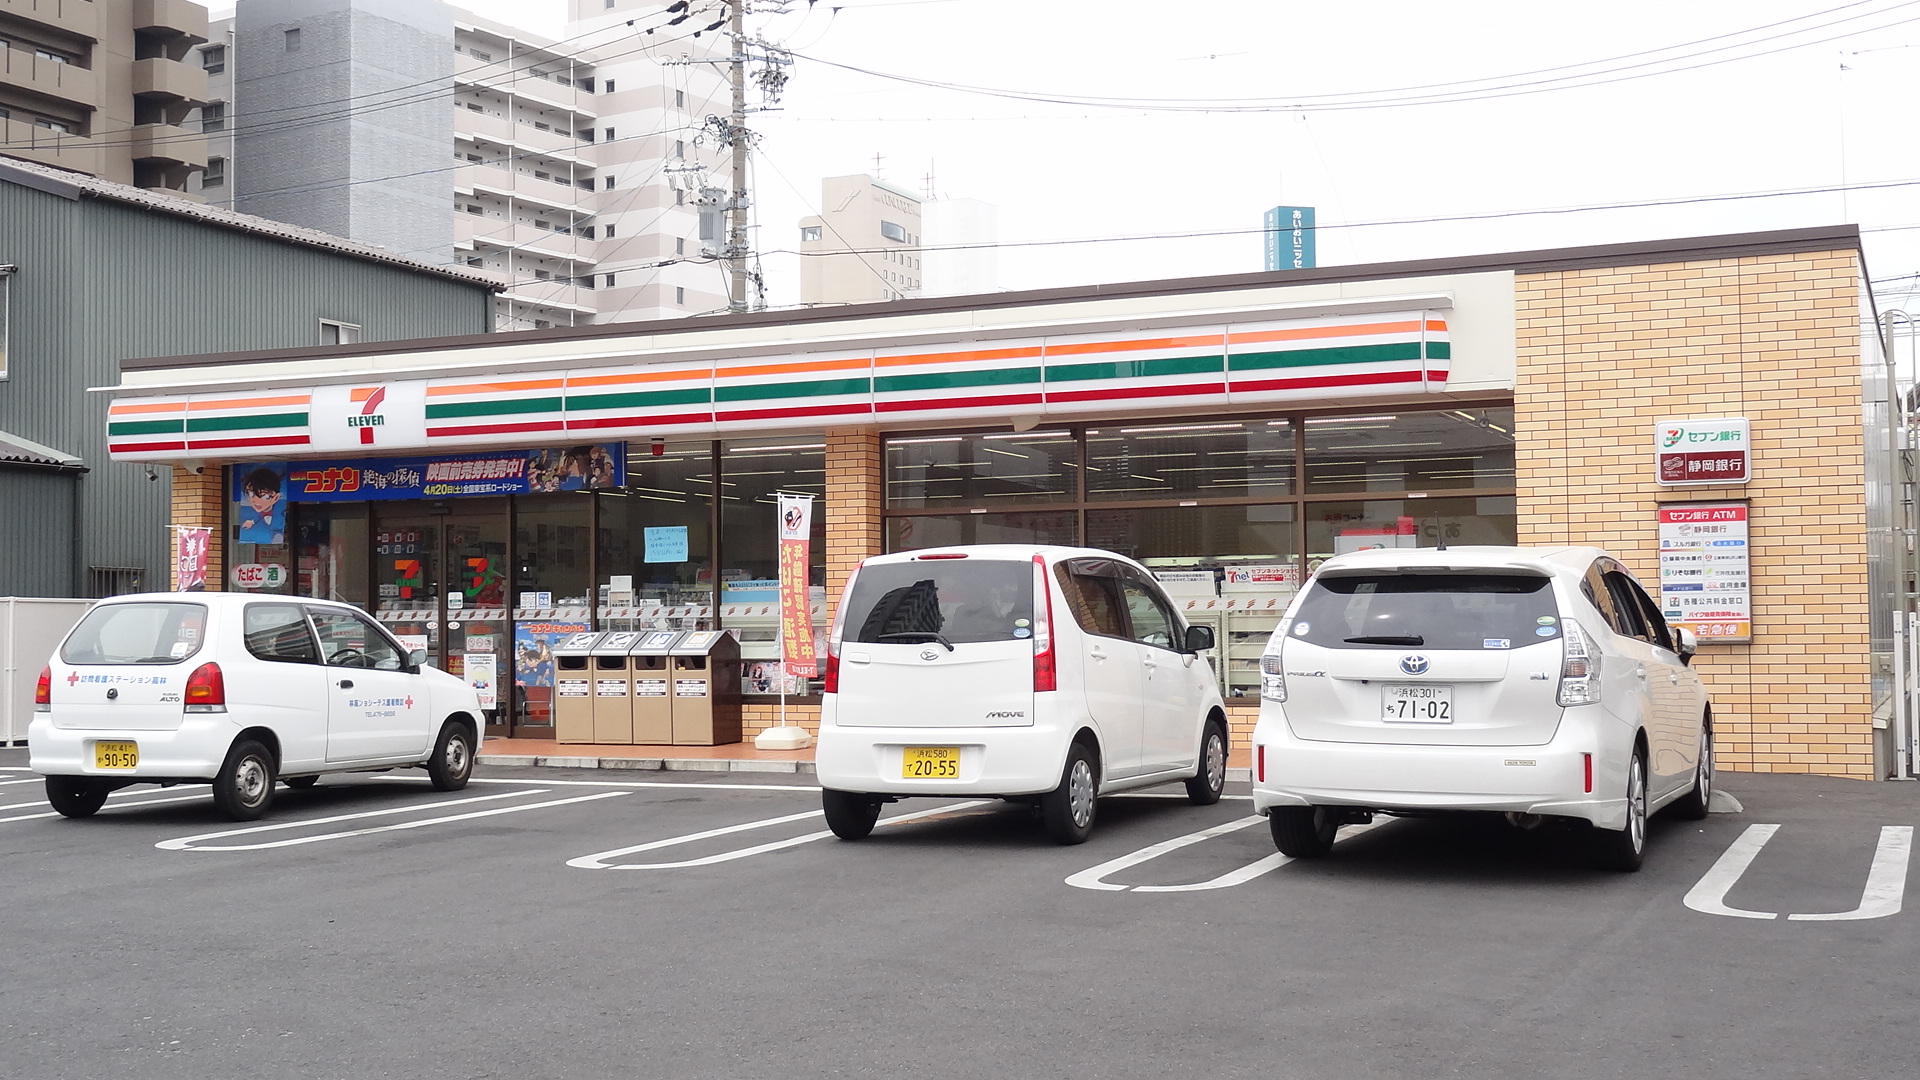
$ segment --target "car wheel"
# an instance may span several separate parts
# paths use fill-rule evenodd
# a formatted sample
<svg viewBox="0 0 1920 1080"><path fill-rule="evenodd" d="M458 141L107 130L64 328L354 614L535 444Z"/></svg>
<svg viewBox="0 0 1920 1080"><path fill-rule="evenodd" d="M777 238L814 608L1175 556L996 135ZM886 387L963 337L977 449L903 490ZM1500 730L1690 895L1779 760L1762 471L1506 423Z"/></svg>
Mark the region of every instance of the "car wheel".
<svg viewBox="0 0 1920 1080"><path fill-rule="evenodd" d="M462 789L467 785L473 766L473 737L468 726L457 720L449 720L443 725L427 767L434 788L441 791L453 791Z"/></svg>
<svg viewBox="0 0 1920 1080"><path fill-rule="evenodd" d="M83 777L63 776L49 776L44 779L48 803L63 817L78 819L92 816L103 806L109 790L105 785Z"/></svg>
<svg viewBox="0 0 1920 1080"><path fill-rule="evenodd" d="M1643 863L1647 830L1647 789L1645 760L1637 746L1629 763L1627 790L1627 820L1625 828L1618 830L1595 829L1594 861L1600 868L1626 872L1638 871Z"/></svg>
<svg viewBox="0 0 1920 1080"><path fill-rule="evenodd" d="M1699 759L1694 787L1673 804L1673 813L1678 817L1688 820L1700 820L1706 818L1710 811L1710 802L1714 777L1713 744L1711 729L1703 724L1700 738Z"/></svg>
<svg viewBox="0 0 1920 1080"><path fill-rule="evenodd" d="M309 775L284 778L283 782L289 787L295 789L307 789L313 787L320 778L316 776Z"/></svg>
<svg viewBox="0 0 1920 1080"><path fill-rule="evenodd" d="M1076 742L1070 747L1059 787L1041 797L1040 806L1043 823L1052 839L1064 846L1083 843L1090 835L1096 814L1099 772L1094 753L1084 744Z"/></svg>
<svg viewBox="0 0 1920 1080"><path fill-rule="evenodd" d="M240 740L231 748L213 783L213 796L216 808L230 820L245 821L258 819L266 813L271 804L275 788L275 765L272 755L262 744L253 740Z"/></svg>
<svg viewBox="0 0 1920 1080"><path fill-rule="evenodd" d="M1217 721L1209 720L1204 730L1199 766L1195 776L1186 781L1186 792L1192 805L1211 805L1219 801L1223 793L1227 767L1228 745L1226 735Z"/></svg>
<svg viewBox="0 0 1920 1080"><path fill-rule="evenodd" d="M1284 806L1274 808L1269 815L1270 832L1276 847L1280 853L1294 859L1323 857L1331 851L1338 831L1338 824L1327 808L1314 806Z"/></svg>
<svg viewBox="0 0 1920 1080"><path fill-rule="evenodd" d="M828 826L836 837L845 840L858 840L866 837L873 831L880 809L880 801L870 796L829 789L822 789L822 804Z"/></svg>

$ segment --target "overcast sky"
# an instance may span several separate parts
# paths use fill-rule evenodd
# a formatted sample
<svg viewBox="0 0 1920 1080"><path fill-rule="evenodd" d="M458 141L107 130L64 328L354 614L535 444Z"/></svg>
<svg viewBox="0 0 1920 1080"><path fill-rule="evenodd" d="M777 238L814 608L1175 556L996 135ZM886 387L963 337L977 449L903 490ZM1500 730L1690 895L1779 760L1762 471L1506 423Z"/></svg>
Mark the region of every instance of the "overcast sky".
<svg viewBox="0 0 1920 1080"><path fill-rule="evenodd" d="M1455 0L1356 0L1320 5L1244 0L1191 4L1105 0L791 0L792 14L749 21L798 56L781 111L757 117L756 231L775 305L797 301L797 219L816 210L821 177L866 171L910 189L992 202L999 209L1002 287L1029 288L1259 270L1261 213L1277 203L1318 207L1321 266L1854 222L1865 230L1870 274L1881 280L1920 272L1920 149L1906 120L1920 87L1920 0ZM460 6L556 38L565 36L564 0L467 0ZM1388 107L1333 109L1334 95L1397 99ZM1529 216L1515 212L1652 202L1674 203ZM1796 196L1686 201L1798 189L1821 189ZM1463 90L1490 93L1483 100L1424 103ZM1018 96L926 87L907 80L964 85ZM1134 108L1097 107L1088 98L1126 99Z"/></svg>

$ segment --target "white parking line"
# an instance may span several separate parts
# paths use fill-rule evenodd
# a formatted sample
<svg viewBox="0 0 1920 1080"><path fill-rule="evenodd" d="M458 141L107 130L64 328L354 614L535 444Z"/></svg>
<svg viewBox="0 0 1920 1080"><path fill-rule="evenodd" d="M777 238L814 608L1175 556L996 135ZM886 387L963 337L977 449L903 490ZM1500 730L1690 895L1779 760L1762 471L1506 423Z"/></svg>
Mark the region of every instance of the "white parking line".
<svg viewBox="0 0 1920 1080"><path fill-rule="evenodd" d="M161 850L216 851L221 852L250 851L293 846L378 833L419 828L433 825L622 796L625 792L603 792L561 799L416 820L393 824L244 845L203 845L203 841L424 810L432 810L534 794L546 794L545 790L531 789L522 791L319 818L234 829L162 841L154 845Z"/></svg>
<svg viewBox="0 0 1920 1080"><path fill-rule="evenodd" d="M43 778L37 776L28 778L20 779L0 780L0 786L40 783Z"/></svg>
<svg viewBox="0 0 1920 1080"><path fill-rule="evenodd" d="M684 861L662 863L609 865L606 861L628 855L682 845L710 838L823 816L823 811L815 810L750 822L598 853L569 860L566 865L577 868L612 870L651 870L685 868L712 865L821 840L833 835L832 830L822 830L787 839ZM988 805L997 800L972 800L879 820L875 827L895 825Z"/></svg>
<svg viewBox="0 0 1920 1080"><path fill-rule="evenodd" d="M1237 886L1252 881L1294 860L1277 852L1205 881L1176 885L1147 885L1131 886L1112 883L1104 879L1121 870L1148 862L1174 851L1259 824L1266 820L1264 816L1252 815L1158 843L1079 872L1065 879L1065 884L1079 888L1099 891L1161 893L1206 891ZM1385 822L1378 820L1368 824L1342 828L1336 843L1377 827Z"/></svg>
<svg viewBox="0 0 1920 1080"><path fill-rule="evenodd" d="M625 789L649 789L653 788L682 789L802 792L817 794L822 790L816 785L798 785L640 781L558 780L541 778L474 778L469 781L473 784L514 784L537 783L547 787L576 786L611 787ZM379 776L372 779L404 782L411 779L417 782L419 778Z"/></svg>
<svg viewBox="0 0 1920 1080"><path fill-rule="evenodd" d="M1877 919L1899 913L1902 907L1914 830L1912 826L1882 826L1859 906L1849 911L1826 913L1788 913L1787 921L1820 922ZM1683 901L1688 908L1708 914L1747 919L1776 920L1781 913L1736 908L1725 904L1725 896L1742 877L1780 826L1776 824L1752 824L1743 832L1687 894Z"/></svg>
<svg viewBox="0 0 1920 1080"><path fill-rule="evenodd" d="M137 802L119 804L106 809L134 809L151 805L199 800L207 798L205 793L148 799ZM0 818L0 824L61 816L56 812L48 810L43 812ZM159 789L127 794L159 794ZM44 802L36 804L22 804L22 806L47 806ZM8 807L3 809L17 809L22 807Z"/></svg>

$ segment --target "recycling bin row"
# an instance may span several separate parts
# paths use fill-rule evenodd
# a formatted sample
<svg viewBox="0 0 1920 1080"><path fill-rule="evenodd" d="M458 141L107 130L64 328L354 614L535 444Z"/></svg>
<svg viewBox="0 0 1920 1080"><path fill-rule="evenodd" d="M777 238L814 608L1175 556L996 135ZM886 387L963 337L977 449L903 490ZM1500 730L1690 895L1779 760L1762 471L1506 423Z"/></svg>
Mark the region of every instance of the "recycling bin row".
<svg viewBox="0 0 1920 1080"><path fill-rule="evenodd" d="M738 640L723 631L668 631L585 632L571 636L554 649L556 740L561 743L616 745L715 745L741 741L741 674Z"/></svg>

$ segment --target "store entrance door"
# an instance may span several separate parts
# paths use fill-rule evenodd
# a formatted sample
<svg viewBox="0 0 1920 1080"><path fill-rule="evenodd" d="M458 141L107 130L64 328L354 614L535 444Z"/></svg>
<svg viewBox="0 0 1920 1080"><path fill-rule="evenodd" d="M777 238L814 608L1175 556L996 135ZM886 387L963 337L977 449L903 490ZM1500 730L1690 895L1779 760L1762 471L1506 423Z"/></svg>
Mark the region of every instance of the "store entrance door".
<svg viewBox="0 0 1920 1080"><path fill-rule="evenodd" d="M431 664L471 683L479 694L489 734L507 734L511 628L507 597L509 515L505 500L465 500L457 504L406 504L377 507L373 527L374 607L376 617L409 648L426 650Z"/></svg>

